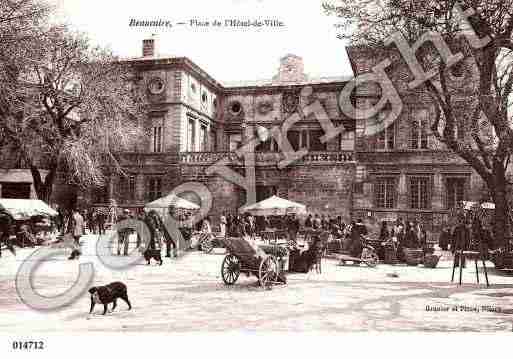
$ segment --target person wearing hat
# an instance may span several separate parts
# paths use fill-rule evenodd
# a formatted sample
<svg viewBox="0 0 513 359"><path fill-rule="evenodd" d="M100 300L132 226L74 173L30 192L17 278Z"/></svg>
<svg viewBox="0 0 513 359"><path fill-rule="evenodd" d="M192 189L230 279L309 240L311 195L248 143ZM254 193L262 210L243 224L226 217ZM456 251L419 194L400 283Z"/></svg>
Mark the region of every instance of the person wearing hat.
<svg viewBox="0 0 513 359"><path fill-rule="evenodd" d="M227 219L224 211L220 217L220 233L221 237L226 237Z"/></svg>
<svg viewBox="0 0 513 359"><path fill-rule="evenodd" d="M289 239L289 243L293 246L297 246L297 235L299 231L300 227L300 225L299 221L296 217L295 212L294 214L293 212L289 214L287 224L287 230Z"/></svg>
<svg viewBox="0 0 513 359"><path fill-rule="evenodd" d="M73 235L75 242L76 245L79 245L79 240L82 235L84 235L85 231L85 222L83 217L78 210L79 209L74 209L72 215Z"/></svg>
<svg viewBox="0 0 513 359"><path fill-rule="evenodd" d="M131 231L130 229L126 228L121 228L123 229L118 229L118 235L119 239L118 240L117 255L121 255L121 248L123 245L123 255L128 255L129 235ZM122 215L118 217L118 223L124 220L127 220L132 217L130 217L130 212L128 209L124 209Z"/></svg>

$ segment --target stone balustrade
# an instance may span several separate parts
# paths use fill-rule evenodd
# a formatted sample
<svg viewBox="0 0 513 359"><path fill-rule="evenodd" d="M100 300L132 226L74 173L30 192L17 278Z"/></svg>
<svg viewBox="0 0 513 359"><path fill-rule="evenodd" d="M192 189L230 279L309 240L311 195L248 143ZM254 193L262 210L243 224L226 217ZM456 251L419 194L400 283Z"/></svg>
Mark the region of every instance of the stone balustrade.
<svg viewBox="0 0 513 359"><path fill-rule="evenodd" d="M222 160L226 160L232 164L242 164L244 160L242 155L238 156L235 152L182 152L180 155L180 164L203 165L209 165ZM313 151L308 153L299 160L296 161L297 164L328 164L345 163L354 161L354 153L351 151ZM279 152L255 152L255 161L257 165L273 165L284 159L284 155Z"/></svg>

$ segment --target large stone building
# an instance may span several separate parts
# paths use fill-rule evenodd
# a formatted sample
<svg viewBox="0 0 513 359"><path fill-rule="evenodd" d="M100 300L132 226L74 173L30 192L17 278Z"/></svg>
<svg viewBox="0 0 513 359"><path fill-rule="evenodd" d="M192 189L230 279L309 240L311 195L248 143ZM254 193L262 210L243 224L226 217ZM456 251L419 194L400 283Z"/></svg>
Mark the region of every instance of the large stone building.
<svg viewBox="0 0 513 359"><path fill-rule="evenodd" d="M429 127L435 113L429 99L422 90L410 90L406 85L410 76L402 66L393 67L391 75L404 104L402 112L395 122L376 135L364 137L356 135L364 123L344 116L337 100L348 79L342 78L312 78L305 74L302 59L294 55L286 55L280 61L279 71L269 80L222 84L186 57L161 57L156 54L154 39L144 40L142 57L128 60L140 75L146 91L149 108L147 120L148 135L143 149L124 155L122 163L128 176L113 176L105 189L93 191L92 203L101 204L114 197L121 206L136 207L167 193L180 184L191 181L203 182L213 194L212 214L215 218L223 211L235 211L247 201L244 189L206 169L216 161L226 159L229 167L244 175L242 156L234 151L254 139L260 129L280 126L292 115L299 114L299 120L293 124L287 133L287 138L294 149L306 147L309 153L293 164L280 169L277 164L283 157L279 144L273 137L255 147L256 164L255 169L257 201L273 194L306 204L310 212L342 216L346 222L354 218L365 218L369 224L376 224L383 219L406 218L420 218L431 230L437 230L448 210L461 200L479 200L484 187L470 167L446 150L431 134ZM320 123L312 114L305 113L300 109L318 100L335 126L344 126L345 132L326 142L320 140L324 133ZM363 48L348 48L348 53L355 75L367 72L379 61L379 57ZM359 108L379 99L379 91L369 86L354 92L351 101ZM456 136L465 137L463 121ZM306 95L300 91L308 85L314 91ZM465 81L464 74L454 80Z"/></svg>

